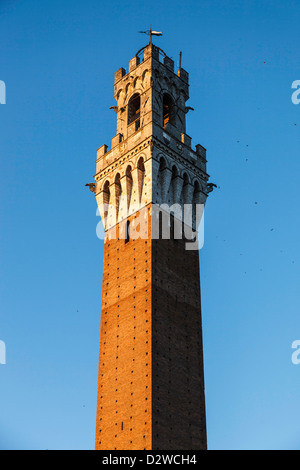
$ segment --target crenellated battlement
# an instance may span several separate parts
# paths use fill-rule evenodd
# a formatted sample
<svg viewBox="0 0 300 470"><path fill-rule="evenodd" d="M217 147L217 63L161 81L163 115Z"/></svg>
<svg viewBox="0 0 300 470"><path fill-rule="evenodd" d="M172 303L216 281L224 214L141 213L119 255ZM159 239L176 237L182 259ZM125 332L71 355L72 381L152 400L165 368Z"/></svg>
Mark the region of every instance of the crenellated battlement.
<svg viewBox="0 0 300 470"><path fill-rule="evenodd" d="M174 69L174 60L166 55L164 51L152 44L150 44L143 48L129 61L128 68L128 72L122 67L115 72L115 78L114 83L115 85L122 79L131 72L135 70L138 66L149 59L153 59L158 62L165 66L168 70L175 74ZM184 83L188 83L189 79L189 74L180 66L177 71L177 75Z"/></svg>

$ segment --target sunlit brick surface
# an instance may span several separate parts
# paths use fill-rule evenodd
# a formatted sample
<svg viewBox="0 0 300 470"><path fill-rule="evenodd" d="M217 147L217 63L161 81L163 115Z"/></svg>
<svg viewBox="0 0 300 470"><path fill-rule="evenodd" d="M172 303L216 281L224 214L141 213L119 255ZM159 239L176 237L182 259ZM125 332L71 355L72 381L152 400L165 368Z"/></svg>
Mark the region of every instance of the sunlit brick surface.
<svg viewBox="0 0 300 470"><path fill-rule="evenodd" d="M103 285L101 319L98 397L97 404L96 449L151 449L152 445L151 348L151 240L131 240L127 243L123 240L109 240L105 242L104 256Z"/></svg>
<svg viewBox="0 0 300 470"><path fill-rule="evenodd" d="M133 240L115 239L105 241L99 367L99 381L97 406L96 449L114 450L141 449L206 449L205 410L199 272L198 251L186 251L184 240L154 240L150 238ZM148 213L149 233L151 222L151 210L149 206L143 210ZM134 215L129 220L133 222Z"/></svg>

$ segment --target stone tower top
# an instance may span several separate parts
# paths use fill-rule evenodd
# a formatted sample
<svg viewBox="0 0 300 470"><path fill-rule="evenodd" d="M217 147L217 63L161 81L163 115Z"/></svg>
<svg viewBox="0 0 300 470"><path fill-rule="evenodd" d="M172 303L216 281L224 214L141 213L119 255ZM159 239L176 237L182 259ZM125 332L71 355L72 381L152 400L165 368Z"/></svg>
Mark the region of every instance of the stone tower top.
<svg viewBox="0 0 300 470"><path fill-rule="evenodd" d="M185 104L189 97L188 73L180 67L176 75L174 71L174 61L166 55L163 50L152 44L150 44L140 50L129 62L128 74L125 69L121 68L115 73L114 96L117 102L117 134L121 134L120 139L125 139L137 130L151 122L163 128L180 140L186 129L185 117L187 110Z"/></svg>
<svg viewBox="0 0 300 470"><path fill-rule="evenodd" d="M199 144L192 150L191 139L186 132L186 115L192 108L186 105L189 95L189 74L181 67L174 73L174 61L158 47L150 43L139 51L129 62L128 74L123 67L115 72L114 89L115 106L112 106L117 116L116 135L112 138L110 151L107 145L102 145L97 152L95 193L102 218L107 228L123 220L138 208L151 203L158 204L173 204L204 203L210 189L208 183L209 176L206 172L206 149ZM117 216L110 217L103 208L108 202L116 207Z"/></svg>

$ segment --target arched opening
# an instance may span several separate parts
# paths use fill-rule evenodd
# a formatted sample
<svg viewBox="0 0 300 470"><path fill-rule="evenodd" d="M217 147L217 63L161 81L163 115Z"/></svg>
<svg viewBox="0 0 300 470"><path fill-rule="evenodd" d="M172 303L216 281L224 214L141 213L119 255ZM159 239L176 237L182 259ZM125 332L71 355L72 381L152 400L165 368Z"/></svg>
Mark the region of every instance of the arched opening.
<svg viewBox="0 0 300 470"><path fill-rule="evenodd" d="M196 203L198 203L199 199L199 194L201 191L200 185L198 181L195 181L194 186L193 202Z"/></svg>
<svg viewBox="0 0 300 470"><path fill-rule="evenodd" d="M160 161L159 171L161 171L165 169L167 165L166 166L166 161L164 157L162 157L161 156Z"/></svg>
<svg viewBox="0 0 300 470"><path fill-rule="evenodd" d="M127 210L129 209L131 197L133 183L132 174L132 167L129 165L128 164L126 171L126 185L125 194L127 201Z"/></svg>
<svg viewBox="0 0 300 470"><path fill-rule="evenodd" d="M143 190L145 171L144 161L143 157L140 157L137 163L138 175L138 202L140 203L142 199Z"/></svg>
<svg viewBox="0 0 300 470"><path fill-rule="evenodd" d="M110 192L109 185L109 181L106 181L103 188L103 203L105 204L109 204L110 198Z"/></svg>
<svg viewBox="0 0 300 470"><path fill-rule="evenodd" d="M178 171L177 168L174 164L172 168L171 187L171 193L170 195L171 199L171 203L175 203L179 201L175 200L177 195L176 193L177 187L176 188L177 182Z"/></svg>
<svg viewBox="0 0 300 470"><path fill-rule="evenodd" d="M165 129L168 123L174 125L175 121L175 115L174 102L170 95L166 93L163 96L163 126Z"/></svg>
<svg viewBox="0 0 300 470"><path fill-rule="evenodd" d="M161 157L159 160L159 168L157 181L156 194L157 198L157 202L161 203L163 198L163 188L165 187L164 182L164 172L167 167L167 165L166 161L164 157Z"/></svg>
<svg viewBox="0 0 300 470"><path fill-rule="evenodd" d="M126 170L126 176L130 178L131 180L132 178L132 173L131 175L132 169L132 168L129 164Z"/></svg>
<svg viewBox="0 0 300 470"><path fill-rule="evenodd" d="M117 191L119 196L121 193L121 188L120 177L120 173L117 173L115 177L115 183L117 187L116 192L117 194Z"/></svg>
<svg viewBox="0 0 300 470"><path fill-rule="evenodd" d="M110 198L110 192L109 185L109 181L107 180L104 185L103 190L103 199L104 219L106 220L108 213Z"/></svg>
<svg viewBox="0 0 300 470"><path fill-rule="evenodd" d="M145 170L144 164L144 160L142 156L138 161L137 166L138 169L144 172Z"/></svg>
<svg viewBox="0 0 300 470"><path fill-rule="evenodd" d="M189 181L187 173L184 173L183 176L183 184L186 185L190 182Z"/></svg>
<svg viewBox="0 0 300 470"><path fill-rule="evenodd" d="M128 106L128 125L129 125L134 122L136 122L136 131L140 126L140 95L137 93L133 95L129 101Z"/></svg>
<svg viewBox="0 0 300 470"><path fill-rule="evenodd" d="M178 175L178 171L176 166L174 165L173 164L172 171L172 179L176 178Z"/></svg>
<svg viewBox="0 0 300 470"><path fill-rule="evenodd" d="M120 177L120 173L117 173L115 177L115 192L116 202L115 200L116 206L116 213L118 216L120 200L122 190L121 186Z"/></svg>
<svg viewBox="0 0 300 470"><path fill-rule="evenodd" d="M187 204L191 202L192 201L188 201L188 187L189 181L187 173L184 173L183 176L183 180L182 197L182 202L183 204Z"/></svg>
<svg viewBox="0 0 300 470"><path fill-rule="evenodd" d="M192 202L190 199L191 195L189 193L189 179L187 173L183 173L183 184L181 197L181 201L183 209L183 219L182 224L183 234L185 229L185 224L188 224L191 216L192 215L191 210L191 206Z"/></svg>
<svg viewBox="0 0 300 470"><path fill-rule="evenodd" d="M197 215L199 215L200 210L197 206L200 204L201 196L201 189L200 185L198 181L195 181L194 185L193 200L193 205L192 203L193 211L193 215L192 219L193 221L193 226L196 227L197 219Z"/></svg>

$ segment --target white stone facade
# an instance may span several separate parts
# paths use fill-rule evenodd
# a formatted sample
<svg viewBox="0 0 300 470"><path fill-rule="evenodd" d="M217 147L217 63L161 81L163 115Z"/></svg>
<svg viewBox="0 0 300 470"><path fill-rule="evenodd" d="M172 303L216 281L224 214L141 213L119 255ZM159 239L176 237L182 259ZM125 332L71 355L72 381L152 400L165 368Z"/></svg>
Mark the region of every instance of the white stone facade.
<svg viewBox="0 0 300 470"><path fill-rule="evenodd" d="M143 61L136 55L129 63L129 71L126 75L125 69L119 69L115 75L115 97L117 104L114 108L117 115L117 134L112 140L112 145L110 151L105 144L97 152L95 183L95 194L105 230L124 220L135 212L151 203L159 205L166 204L170 206L174 204L205 204L208 192L207 182L209 177L206 171L206 151L201 145L197 145L195 151L191 147L191 139L186 133L186 102L189 98L188 89L188 74L182 68L175 75L173 61L154 45L150 44L144 49ZM161 52L164 56L163 62L159 61ZM136 104L132 107L134 99Z"/></svg>

